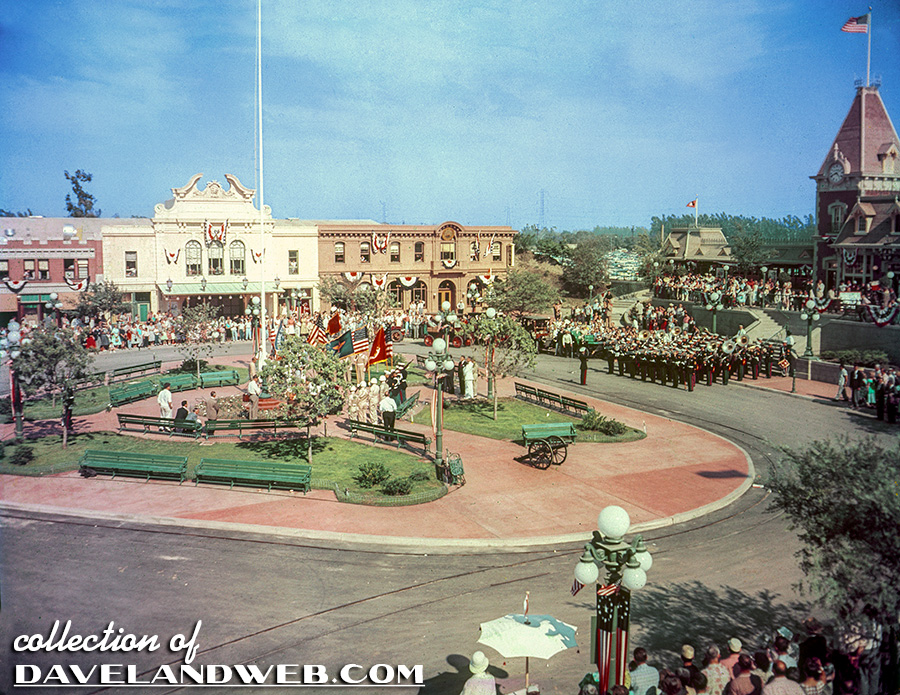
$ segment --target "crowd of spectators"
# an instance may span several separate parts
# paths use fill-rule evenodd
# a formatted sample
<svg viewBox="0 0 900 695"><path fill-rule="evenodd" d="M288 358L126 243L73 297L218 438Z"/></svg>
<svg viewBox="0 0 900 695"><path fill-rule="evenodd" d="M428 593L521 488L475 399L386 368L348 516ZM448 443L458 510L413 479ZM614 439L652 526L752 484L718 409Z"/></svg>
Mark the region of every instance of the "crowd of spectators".
<svg viewBox="0 0 900 695"><path fill-rule="evenodd" d="M782 627L766 642L749 649L737 638L729 639L724 653L717 645L707 645L702 659L695 659L695 648L688 644L683 645L677 663L659 664L641 647L635 649L624 684L610 688L609 695L879 695L893 692L891 684L897 677L890 655L896 635L885 631L877 624L861 619L849 626L832 642L825 638L821 624L811 617L805 623L807 635L802 641L795 639L792 631ZM580 684L580 695L597 695L599 675L595 672L586 674Z"/></svg>

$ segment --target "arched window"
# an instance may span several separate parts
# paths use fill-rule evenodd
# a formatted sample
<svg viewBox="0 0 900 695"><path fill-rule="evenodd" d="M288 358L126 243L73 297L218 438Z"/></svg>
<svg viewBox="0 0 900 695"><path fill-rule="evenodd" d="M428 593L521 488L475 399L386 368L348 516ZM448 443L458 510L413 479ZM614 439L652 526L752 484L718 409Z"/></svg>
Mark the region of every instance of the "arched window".
<svg viewBox="0 0 900 695"><path fill-rule="evenodd" d="M184 248L185 256L185 271L187 276L198 276L202 274L202 246L198 241L192 240L186 243Z"/></svg>
<svg viewBox="0 0 900 695"><path fill-rule="evenodd" d="M415 243L414 248L414 258L415 262L424 262L425 258L425 243L420 241Z"/></svg>
<svg viewBox="0 0 900 695"><path fill-rule="evenodd" d="M245 262L245 246L242 241L236 240L231 242L229 247L230 267L230 274L235 275L245 275L246 271Z"/></svg>
<svg viewBox="0 0 900 695"><path fill-rule="evenodd" d="M362 242L360 245L360 263L369 263L371 258L370 245L368 242Z"/></svg>
<svg viewBox="0 0 900 695"><path fill-rule="evenodd" d="M224 275L224 246L221 242L215 241L208 246L208 255L209 275Z"/></svg>
<svg viewBox="0 0 900 695"><path fill-rule="evenodd" d="M834 234L838 234L843 226L848 207L846 204L840 201L836 201L827 207L831 218L831 232Z"/></svg>
<svg viewBox="0 0 900 695"><path fill-rule="evenodd" d="M344 242L335 242L334 247L334 263L345 263L345 246Z"/></svg>
<svg viewBox="0 0 900 695"><path fill-rule="evenodd" d="M391 242L389 250L390 252L390 262L395 263L400 263L401 259L400 256L400 246L399 242Z"/></svg>

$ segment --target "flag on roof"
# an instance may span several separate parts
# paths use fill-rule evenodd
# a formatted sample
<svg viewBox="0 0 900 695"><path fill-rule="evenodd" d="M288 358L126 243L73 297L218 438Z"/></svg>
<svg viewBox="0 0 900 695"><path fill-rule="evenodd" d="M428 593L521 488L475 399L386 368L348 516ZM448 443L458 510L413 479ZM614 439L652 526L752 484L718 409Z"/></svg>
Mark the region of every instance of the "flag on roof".
<svg viewBox="0 0 900 695"><path fill-rule="evenodd" d="M314 322L307 339L308 344L315 346L321 345L327 342L327 338L324 323L321 314L318 314Z"/></svg>
<svg viewBox="0 0 900 695"><path fill-rule="evenodd" d="M351 336L351 331L348 330L338 337L328 343L327 342L327 347L332 350L337 357L341 358L353 354L353 346Z"/></svg>
<svg viewBox="0 0 900 695"><path fill-rule="evenodd" d="M352 332L352 340L353 354L358 354L368 352L369 347L368 334L367 328L363 327Z"/></svg>
<svg viewBox="0 0 900 695"><path fill-rule="evenodd" d="M388 338L384 327L380 327L377 332L373 340L369 354L368 365L370 366L377 363L385 361L391 358L393 354L391 340Z"/></svg>
<svg viewBox="0 0 900 695"><path fill-rule="evenodd" d="M852 17L847 20L842 27L841 31L849 33L868 33L869 17L869 13L858 17Z"/></svg>
<svg viewBox="0 0 900 695"><path fill-rule="evenodd" d="M698 198L696 198L690 202L686 205L686 207L691 208L696 208L698 203Z"/></svg>
<svg viewBox="0 0 900 695"><path fill-rule="evenodd" d="M333 335L337 334L341 332L342 328L341 318L339 313L335 312L331 317L327 325L327 331L329 335Z"/></svg>

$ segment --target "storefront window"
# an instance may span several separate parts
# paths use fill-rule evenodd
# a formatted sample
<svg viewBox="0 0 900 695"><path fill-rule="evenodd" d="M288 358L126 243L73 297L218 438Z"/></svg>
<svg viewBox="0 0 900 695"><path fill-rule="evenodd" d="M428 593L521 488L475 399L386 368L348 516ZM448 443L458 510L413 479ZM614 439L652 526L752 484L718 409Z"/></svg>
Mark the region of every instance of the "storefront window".
<svg viewBox="0 0 900 695"><path fill-rule="evenodd" d="M138 273L137 258L137 252L133 251L125 252L125 277L130 278L137 277Z"/></svg>

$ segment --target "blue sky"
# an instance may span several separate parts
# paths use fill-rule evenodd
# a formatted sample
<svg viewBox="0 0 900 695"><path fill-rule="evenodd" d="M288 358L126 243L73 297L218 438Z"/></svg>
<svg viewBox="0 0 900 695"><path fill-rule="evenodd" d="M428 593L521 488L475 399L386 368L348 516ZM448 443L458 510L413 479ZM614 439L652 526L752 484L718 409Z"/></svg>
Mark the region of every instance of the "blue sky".
<svg viewBox="0 0 900 695"><path fill-rule="evenodd" d="M701 211L776 217L812 213L815 174L853 99L855 78L866 78L866 36L839 31L846 18L866 12L865 2L795 0L584 2L374 0L370 2L263 0L264 198L276 217L323 219L369 218L394 223L530 224L542 221L563 230L599 225L647 225L653 214L683 213L687 202L699 195ZM255 187L256 1L191 0L31 0L0 5L0 208L63 217L69 185L62 171L86 170L103 216L153 216L153 207L199 172L224 184L224 173L234 173L246 186ZM874 0L872 75L882 79L881 95L896 124L900 122L900 2Z"/></svg>

